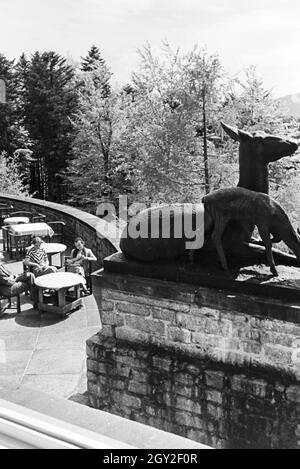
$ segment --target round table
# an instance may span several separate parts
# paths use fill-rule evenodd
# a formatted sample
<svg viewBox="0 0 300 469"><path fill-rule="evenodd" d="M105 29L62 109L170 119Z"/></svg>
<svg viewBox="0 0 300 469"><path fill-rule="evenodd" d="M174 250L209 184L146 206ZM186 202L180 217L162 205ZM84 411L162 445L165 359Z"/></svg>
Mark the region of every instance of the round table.
<svg viewBox="0 0 300 469"><path fill-rule="evenodd" d="M72 310L82 305L82 300L80 296L80 286L84 284L84 280L83 277L77 274L64 272L58 272L38 277L35 280L35 284L38 289L39 296L38 309L40 311L54 312L64 316ZM57 298L56 300L57 304L50 304L45 302L44 290L53 290L57 292ZM67 298L67 293L71 288L75 290L75 298Z"/></svg>
<svg viewBox="0 0 300 469"><path fill-rule="evenodd" d="M5 219L4 220L4 225L11 225L24 224L28 224L30 221L28 217L9 217Z"/></svg>

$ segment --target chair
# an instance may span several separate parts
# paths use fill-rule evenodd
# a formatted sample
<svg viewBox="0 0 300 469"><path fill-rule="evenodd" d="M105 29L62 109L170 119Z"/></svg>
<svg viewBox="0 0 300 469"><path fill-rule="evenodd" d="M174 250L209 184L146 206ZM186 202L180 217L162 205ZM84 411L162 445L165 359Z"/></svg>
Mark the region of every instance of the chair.
<svg viewBox="0 0 300 469"><path fill-rule="evenodd" d="M46 222L46 215L41 214L37 214L33 216L31 220L32 223Z"/></svg>
<svg viewBox="0 0 300 469"><path fill-rule="evenodd" d="M32 220L33 216L34 216L32 212L24 211L19 211L15 212L12 212L8 215L11 217L25 217L29 218L30 222Z"/></svg>
<svg viewBox="0 0 300 469"><path fill-rule="evenodd" d="M2 315L6 308L4 307L3 309L2 305L2 301L8 299L8 308L10 309L12 306L11 299L14 297L16 297L17 301L17 314L21 314L21 301L20 294L18 294L13 296L7 297L3 295L0 295L0 312Z"/></svg>
<svg viewBox="0 0 300 469"><path fill-rule="evenodd" d="M9 217L11 213L14 209L14 207L13 205L9 205L1 204L0 207L0 222L1 228L4 224L4 220Z"/></svg>
<svg viewBox="0 0 300 469"><path fill-rule="evenodd" d="M9 252L9 232L10 226L7 226L3 225L2 228L2 233L3 247L3 251Z"/></svg>
<svg viewBox="0 0 300 469"><path fill-rule="evenodd" d="M9 232L8 236L9 236L8 248L9 252L10 258L13 258L13 252L15 249L16 255L16 260L20 260L20 258L25 256L26 250L31 244L32 235L23 235L11 233Z"/></svg>
<svg viewBox="0 0 300 469"><path fill-rule="evenodd" d="M89 260L88 263L89 265L88 270L86 273L85 278L87 282L87 286L89 289L92 294L92 286L91 275L93 270L92 267L92 263L95 261ZM68 272L68 266L67 261L71 259L71 256L65 256L65 272Z"/></svg>
<svg viewBox="0 0 300 469"><path fill-rule="evenodd" d="M64 243L64 239L65 227L66 226L65 222L61 221L54 221L52 222L48 222L47 224L53 229L54 233L52 237L51 238L51 242L55 242Z"/></svg>

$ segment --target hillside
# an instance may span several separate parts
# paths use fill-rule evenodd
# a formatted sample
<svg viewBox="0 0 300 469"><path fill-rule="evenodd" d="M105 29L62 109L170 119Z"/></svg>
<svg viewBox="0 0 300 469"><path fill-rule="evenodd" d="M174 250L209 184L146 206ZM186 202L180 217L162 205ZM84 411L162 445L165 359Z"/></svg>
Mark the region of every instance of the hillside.
<svg viewBox="0 0 300 469"><path fill-rule="evenodd" d="M278 100L283 106L286 111L287 115L295 117L300 118L300 93L289 95L279 98L278 99Z"/></svg>

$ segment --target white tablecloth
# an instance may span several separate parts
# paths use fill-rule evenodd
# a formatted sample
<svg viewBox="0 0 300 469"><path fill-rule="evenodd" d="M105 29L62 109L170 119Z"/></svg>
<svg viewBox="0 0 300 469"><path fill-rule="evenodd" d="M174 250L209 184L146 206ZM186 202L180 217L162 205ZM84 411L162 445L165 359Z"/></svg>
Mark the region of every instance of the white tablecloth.
<svg viewBox="0 0 300 469"><path fill-rule="evenodd" d="M60 272L56 272L58 273L53 273L38 277L35 279L35 283L38 287L50 289L55 290L59 290L62 288L69 288L85 283L84 279L81 275L70 273Z"/></svg>
<svg viewBox="0 0 300 469"><path fill-rule="evenodd" d="M50 226L45 223L29 223L27 224L11 225L10 230L11 233L22 235L31 235L44 237L42 236L48 236L52 237L54 233L54 232Z"/></svg>
<svg viewBox="0 0 300 469"><path fill-rule="evenodd" d="M24 224L28 224L30 221L28 217L9 217L4 220L4 224L7 225Z"/></svg>

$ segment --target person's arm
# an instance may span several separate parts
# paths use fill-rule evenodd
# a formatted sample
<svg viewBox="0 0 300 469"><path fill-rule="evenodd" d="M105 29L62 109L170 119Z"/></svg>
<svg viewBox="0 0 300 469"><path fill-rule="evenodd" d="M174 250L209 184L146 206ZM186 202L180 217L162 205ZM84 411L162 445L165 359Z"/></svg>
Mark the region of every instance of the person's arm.
<svg viewBox="0 0 300 469"><path fill-rule="evenodd" d="M70 257L71 258L67 260L67 261L68 264L72 264L80 259L81 257L78 256L74 257L75 252L74 248L71 252Z"/></svg>
<svg viewBox="0 0 300 469"><path fill-rule="evenodd" d="M15 276L11 274L9 272L2 268L0 268L0 285L8 286L12 286L15 282Z"/></svg>
<svg viewBox="0 0 300 469"><path fill-rule="evenodd" d="M87 249L87 252L85 257L83 258L86 260L93 261L97 261L97 259L95 255L94 254L91 249Z"/></svg>
<svg viewBox="0 0 300 469"><path fill-rule="evenodd" d="M43 254L43 264L42 266L46 268L49 267L49 262L47 254L45 250L42 251L44 251Z"/></svg>

